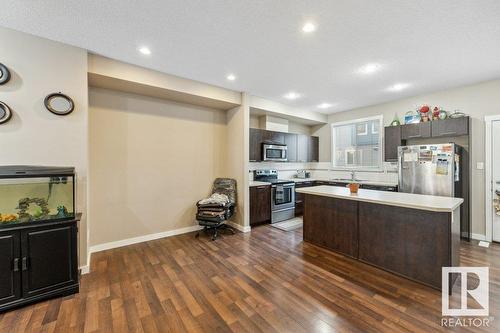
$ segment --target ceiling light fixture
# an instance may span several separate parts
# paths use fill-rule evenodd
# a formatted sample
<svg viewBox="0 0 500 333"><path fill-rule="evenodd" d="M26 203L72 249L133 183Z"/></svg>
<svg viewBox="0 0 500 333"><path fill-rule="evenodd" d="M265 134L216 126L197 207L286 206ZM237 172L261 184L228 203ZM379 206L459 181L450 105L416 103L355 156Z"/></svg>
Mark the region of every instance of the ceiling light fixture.
<svg viewBox="0 0 500 333"><path fill-rule="evenodd" d="M386 89L389 91L394 92L396 92L401 91L409 87L411 85L408 83L398 83L393 85Z"/></svg>
<svg viewBox="0 0 500 333"><path fill-rule="evenodd" d="M295 92L290 92L286 94L283 96L287 99L293 100L299 98L301 95Z"/></svg>
<svg viewBox="0 0 500 333"><path fill-rule="evenodd" d="M324 109L330 108L334 106L333 104L327 103L322 103L318 105L317 104L317 108Z"/></svg>
<svg viewBox="0 0 500 333"><path fill-rule="evenodd" d="M234 74L230 74L226 76L227 80L232 81L236 80L236 76Z"/></svg>
<svg viewBox="0 0 500 333"><path fill-rule="evenodd" d="M302 28L302 31L306 33L310 33L315 31L316 30L316 26L313 23L309 22L307 23L305 23Z"/></svg>
<svg viewBox="0 0 500 333"><path fill-rule="evenodd" d="M151 50L147 47L144 46L139 48L139 52L145 55L149 55L151 54Z"/></svg>
<svg viewBox="0 0 500 333"><path fill-rule="evenodd" d="M376 72L380 70L381 69L381 65L377 63L368 63L359 68L357 71L360 74L371 74Z"/></svg>

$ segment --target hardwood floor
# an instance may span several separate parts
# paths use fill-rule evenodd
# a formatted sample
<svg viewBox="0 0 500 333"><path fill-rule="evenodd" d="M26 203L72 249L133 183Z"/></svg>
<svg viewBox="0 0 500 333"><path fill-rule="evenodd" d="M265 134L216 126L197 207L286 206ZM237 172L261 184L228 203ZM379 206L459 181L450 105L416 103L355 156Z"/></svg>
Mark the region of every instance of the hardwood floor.
<svg viewBox="0 0 500 333"><path fill-rule="evenodd" d="M441 296L440 292L306 243L302 242L302 230L286 232L265 225L254 229L248 234L225 235L213 243L208 237L194 238L193 234L171 237L92 254L91 273L82 277L80 294L51 300L5 313L0 315L0 332L42 331L47 332L288 332L422 332L445 331L441 324ZM500 245L493 245L488 249L464 242L461 248L461 266L490 266L490 311L497 321L493 320L490 327L476 328L455 328L456 331L500 331Z"/></svg>

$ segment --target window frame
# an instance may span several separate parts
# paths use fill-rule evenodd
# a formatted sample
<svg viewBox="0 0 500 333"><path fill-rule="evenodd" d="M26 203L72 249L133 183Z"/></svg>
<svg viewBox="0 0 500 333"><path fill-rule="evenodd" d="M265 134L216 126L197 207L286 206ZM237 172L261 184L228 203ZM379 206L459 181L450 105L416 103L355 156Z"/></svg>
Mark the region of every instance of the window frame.
<svg viewBox="0 0 500 333"><path fill-rule="evenodd" d="M378 172L383 171L384 155L384 130L383 115L377 115L377 116L362 118L354 119L346 121L331 123L330 127L331 145L331 170L340 171L353 171L351 170L360 171L376 171ZM336 147L334 137L334 128L336 127L348 125L355 125L360 122L372 121L374 120L379 120L379 126L378 133L372 133L374 134L378 134L379 138L379 147L378 151L380 164L377 166L372 167L350 166L335 166L335 155Z"/></svg>

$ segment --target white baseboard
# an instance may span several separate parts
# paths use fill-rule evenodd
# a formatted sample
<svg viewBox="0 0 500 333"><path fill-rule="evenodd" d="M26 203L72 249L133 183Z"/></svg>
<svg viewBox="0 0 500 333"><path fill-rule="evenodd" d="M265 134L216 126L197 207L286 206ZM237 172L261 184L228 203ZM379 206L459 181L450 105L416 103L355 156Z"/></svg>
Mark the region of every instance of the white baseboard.
<svg viewBox="0 0 500 333"><path fill-rule="evenodd" d="M244 233L252 231L250 226L241 226L241 225L231 221L226 222L232 227Z"/></svg>
<svg viewBox="0 0 500 333"><path fill-rule="evenodd" d="M140 236L107 243L100 244L90 247L90 253L121 247L134 244L163 238L182 234L200 230L204 227L197 225L192 226L168 231Z"/></svg>
<svg viewBox="0 0 500 333"><path fill-rule="evenodd" d="M90 265L89 265L90 263L84 266L81 266L79 267L81 275L88 274L90 270Z"/></svg>
<svg viewBox="0 0 500 333"><path fill-rule="evenodd" d="M471 238L475 240L484 241L486 240L486 236L485 235L479 234L471 233Z"/></svg>

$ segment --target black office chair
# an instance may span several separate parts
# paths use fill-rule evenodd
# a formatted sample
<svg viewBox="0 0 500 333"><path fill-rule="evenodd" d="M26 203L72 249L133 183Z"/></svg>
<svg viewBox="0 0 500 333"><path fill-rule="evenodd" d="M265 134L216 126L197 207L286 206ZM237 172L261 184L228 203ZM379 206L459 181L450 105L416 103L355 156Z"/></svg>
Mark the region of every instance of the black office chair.
<svg viewBox="0 0 500 333"><path fill-rule="evenodd" d="M234 214L235 211L237 194L236 187L236 180L228 178L217 178L214 182L212 189L212 194L220 194L228 198L223 202L206 202L204 200L200 200L197 204L197 209L196 218L200 226L204 226L203 231L206 232L213 230L212 241L217 239L219 230L228 230L233 234L235 234L235 230L226 223ZM199 237L200 232L199 230L195 237Z"/></svg>

